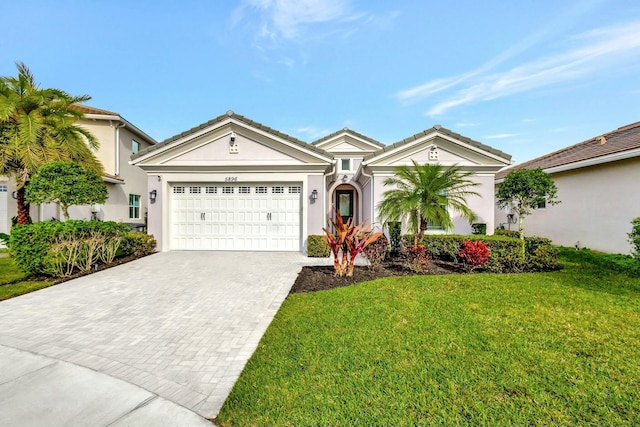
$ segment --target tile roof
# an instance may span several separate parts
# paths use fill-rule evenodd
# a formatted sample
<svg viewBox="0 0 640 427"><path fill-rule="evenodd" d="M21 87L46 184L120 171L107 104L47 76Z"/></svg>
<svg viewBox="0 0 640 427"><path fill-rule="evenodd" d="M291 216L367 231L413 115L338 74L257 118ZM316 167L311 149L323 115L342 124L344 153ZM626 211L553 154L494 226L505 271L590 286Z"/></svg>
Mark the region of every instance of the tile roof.
<svg viewBox="0 0 640 427"><path fill-rule="evenodd" d="M311 143L313 145L318 145L325 141L330 139L344 132L349 133L370 143L379 147L385 147L385 145L378 141L345 127L343 129L321 138Z"/></svg>
<svg viewBox="0 0 640 427"><path fill-rule="evenodd" d="M72 108L76 109L84 114L109 115L116 116L120 116L119 113L109 111L96 108L84 105L78 104L73 104Z"/></svg>
<svg viewBox="0 0 640 427"><path fill-rule="evenodd" d="M439 125L434 125L433 127L420 132L393 144L385 146L379 150L366 156L364 160L368 160L381 154L402 146L406 145L432 133L434 130L445 135L464 142L472 146L503 158L508 161L511 159L511 155L508 154L489 146L442 127Z"/></svg>
<svg viewBox="0 0 640 427"><path fill-rule="evenodd" d="M326 151L286 134L249 119L230 110L226 113L215 118L167 139L145 149L140 151L130 158L135 159L164 147L175 141L227 119L232 118L250 126L264 131L282 138L299 146L310 150L330 158L334 158L334 156Z"/></svg>
<svg viewBox="0 0 640 427"><path fill-rule="evenodd" d="M619 128L610 132L579 143L545 155L498 172L495 177L496 180L503 179L509 172L523 168L532 169L538 168L547 169L587 160L594 159L604 156L640 148L640 122L636 122Z"/></svg>

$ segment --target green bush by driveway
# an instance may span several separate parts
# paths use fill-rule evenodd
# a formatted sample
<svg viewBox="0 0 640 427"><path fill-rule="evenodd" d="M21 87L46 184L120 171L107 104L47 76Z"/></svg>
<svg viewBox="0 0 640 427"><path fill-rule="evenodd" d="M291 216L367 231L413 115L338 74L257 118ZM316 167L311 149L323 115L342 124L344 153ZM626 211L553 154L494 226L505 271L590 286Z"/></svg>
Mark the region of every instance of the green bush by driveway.
<svg viewBox="0 0 640 427"><path fill-rule="evenodd" d="M640 348L640 280L586 258L580 253L566 248L560 252L564 270L550 273L449 275L387 278L329 291L292 295L285 301L219 414L217 423L224 426L267 425L386 425L403 426L426 425L636 425L640 416L640 365L636 349Z"/></svg>

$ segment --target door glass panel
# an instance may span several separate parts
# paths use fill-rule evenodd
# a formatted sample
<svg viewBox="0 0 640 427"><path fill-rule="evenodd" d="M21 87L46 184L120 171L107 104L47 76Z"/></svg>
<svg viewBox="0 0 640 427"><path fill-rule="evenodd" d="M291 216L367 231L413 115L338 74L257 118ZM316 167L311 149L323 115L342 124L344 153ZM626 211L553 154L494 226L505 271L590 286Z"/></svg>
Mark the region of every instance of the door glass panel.
<svg viewBox="0 0 640 427"><path fill-rule="evenodd" d="M344 217L348 217L352 216L351 209L351 194L347 193L341 193L343 194L339 194L339 207L340 215Z"/></svg>

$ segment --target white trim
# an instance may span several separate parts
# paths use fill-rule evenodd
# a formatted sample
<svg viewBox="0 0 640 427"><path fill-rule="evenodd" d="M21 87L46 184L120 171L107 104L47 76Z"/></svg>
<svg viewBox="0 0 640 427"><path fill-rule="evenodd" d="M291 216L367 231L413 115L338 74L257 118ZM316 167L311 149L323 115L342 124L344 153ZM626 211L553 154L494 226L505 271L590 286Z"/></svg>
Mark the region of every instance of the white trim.
<svg viewBox="0 0 640 427"><path fill-rule="evenodd" d="M151 143L149 144L154 145L158 143L156 140L140 129L122 117L118 115L112 115L94 114L84 113L84 119L101 120L118 121L122 123L124 127L128 127L140 136L147 140L146 142Z"/></svg>
<svg viewBox="0 0 640 427"><path fill-rule="evenodd" d="M110 178L112 177L103 176L102 179L105 182L115 184L125 184L125 181L120 179Z"/></svg>
<svg viewBox="0 0 640 427"><path fill-rule="evenodd" d="M216 130L232 125L249 130L272 141L274 141L310 156L329 163L334 160L313 150L308 149L298 144L291 142L286 139L263 130L249 125L239 120L235 119L232 116L222 121L215 123L207 127L178 139L165 144L159 148L148 153L129 162L131 164L136 165L149 159L157 156L169 149L173 149ZM203 145L212 142L207 140Z"/></svg>
<svg viewBox="0 0 640 427"><path fill-rule="evenodd" d="M640 148L630 150L597 157L553 167L543 169L543 171L550 174L598 165L631 158L640 157ZM495 181L496 184L503 183L504 177Z"/></svg>
<svg viewBox="0 0 640 427"><path fill-rule="evenodd" d="M330 151L332 147L326 148L322 148L322 146L333 144L331 143L345 142L350 143L345 137L347 136L352 139L362 144L373 148L372 153L379 150L384 147L376 144L375 144L355 135L348 130L344 130L338 134L333 137L321 142L317 144L313 144L315 147L324 149L322 150ZM357 152L364 152L369 151L368 149L361 149Z"/></svg>
<svg viewBox="0 0 640 427"><path fill-rule="evenodd" d="M363 162L368 165L372 163L378 162L403 151L408 150L417 145L427 142L431 139L435 139L437 137L455 144L484 156L495 160L506 165L510 164L510 161L504 158L459 140L437 131L434 131L409 143L401 145L388 151L379 154Z"/></svg>

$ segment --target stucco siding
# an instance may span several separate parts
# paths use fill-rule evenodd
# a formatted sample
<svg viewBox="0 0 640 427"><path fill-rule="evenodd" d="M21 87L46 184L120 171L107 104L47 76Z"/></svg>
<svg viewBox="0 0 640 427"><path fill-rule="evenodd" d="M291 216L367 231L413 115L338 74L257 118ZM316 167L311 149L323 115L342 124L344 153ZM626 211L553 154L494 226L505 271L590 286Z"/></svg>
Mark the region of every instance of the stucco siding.
<svg viewBox="0 0 640 427"><path fill-rule="evenodd" d="M558 189L558 199L562 202L557 205L535 210L531 215L524 218L525 235L535 235L550 238L556 245L573 246L579 242L579 246L610 253L629 253L631 249L627 234L631 229L631 219L640 216L640 158L636 158L553 174L552 177ZM500 222L505 222L506 213L496 208L496 214ZM518 225L512 225L511 229L516 229Z"/></svg>
<svg viewBox="0 0 640 427"><path fill-rule="evenodd" d="M308 176L308 187L304 193L303 191L303 206L302 213L307 215L308 221L308 234L322 234L323 232L322 228L325 226L326 220L323 207L323 202L324 196L323 192L324 182L324 176L321 175ZM313 190L318 191L318 197L316 200L312 200L310 196ZM302 237L306 239L306 235Z"/></svg>

